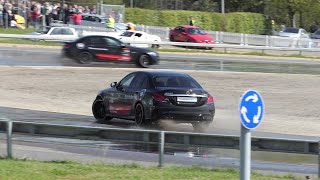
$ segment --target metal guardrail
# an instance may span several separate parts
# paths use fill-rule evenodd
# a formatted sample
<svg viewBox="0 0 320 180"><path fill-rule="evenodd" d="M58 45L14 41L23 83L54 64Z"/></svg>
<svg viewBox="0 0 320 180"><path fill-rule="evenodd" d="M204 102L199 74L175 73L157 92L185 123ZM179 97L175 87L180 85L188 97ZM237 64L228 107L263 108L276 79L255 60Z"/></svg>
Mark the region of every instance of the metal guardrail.
<svg viewBox="0 0 320 180"><path fill-rule="evenodd" d="M12 149L12 133L23 133L35 135L43 135L64 138L73 138L80 139L84 137L88 138L89 137L98 138L103 140L120 141L140 143L144 143L159 144L159 160L158 162L159 166L163 166L164 145L182 145L208 147L230 149L239 149L240 140L238 136L217 134L191 133L168 131L134 129L113 128L68 125L19 121L0 120L0 130L6 131L7 137L7 158L13 158ZM318 177L320 177L320 142L313 140L286 139L281 138L252 137L252 151L259 151L278 152L303 154L318 155Z"/></svg>
<svg viewBox="0 0 320 180"><path fill-rule="evenodd" d="M261 53L265 53L265 51L293 51L297 52L301 55L305 52L309 52L320 53L319 48L302 48L286 47L282 47L260 46L239 45L229 44L219 44L197 43L175 42L164 41L160 42L140 41L133 41L123 40L124 43L131 44L148 44L150 48L153 44L160 45L176 46L185 47L191 47L212 48L219 48L223 49L225 53L227 53L229 49L248 49L252 50L261 51ZM72 41L76 39L77 38L56 37L50 37L35 35L30 35L10 34L0 34L0 38L18 38L22 39L39 40L47 41L64 42Z"/></svg>

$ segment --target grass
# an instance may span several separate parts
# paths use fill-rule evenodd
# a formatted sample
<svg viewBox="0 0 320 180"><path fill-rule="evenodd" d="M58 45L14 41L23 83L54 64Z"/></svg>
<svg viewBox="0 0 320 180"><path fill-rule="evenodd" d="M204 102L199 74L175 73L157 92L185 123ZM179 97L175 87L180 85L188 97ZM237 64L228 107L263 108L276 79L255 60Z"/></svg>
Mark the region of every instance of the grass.
<svg viewBox="0 0 320 180"><path fill-rule="evenodd" d="M151 180L159 179L164 180L176 180L195 179L199 180L206 179L221 179L228 180L239 179L239 171L228 169L212 169L197 167L178 167L174 166L161 168L153 167L143 167L135 165L123 165L89 164L84 164L66 161L58 162L46 162L30 161L16 160L0 159L0 179L3 180L9 179L20 180L54 180L58 179L65 180L80 180L93 179L98 180L113 179L140 180L138 179ZM251 179L264 180L287 180L298 179L290 175L285 176L263 175L252 172Z"/></svg>

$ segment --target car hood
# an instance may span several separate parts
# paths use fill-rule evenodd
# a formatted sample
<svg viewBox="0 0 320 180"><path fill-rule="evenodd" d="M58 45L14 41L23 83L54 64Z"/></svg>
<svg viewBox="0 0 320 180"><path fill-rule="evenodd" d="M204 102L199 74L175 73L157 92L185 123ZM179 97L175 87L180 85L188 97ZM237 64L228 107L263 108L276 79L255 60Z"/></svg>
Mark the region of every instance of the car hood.
<svg viewBox="0 0 320 180"><path fill-rule="evenodd" d="M213 41L214 40L211 36L207 35L198 35L200 34L195 35L189 34L188 36L196 40L206 41L204 40Z"/></svg>

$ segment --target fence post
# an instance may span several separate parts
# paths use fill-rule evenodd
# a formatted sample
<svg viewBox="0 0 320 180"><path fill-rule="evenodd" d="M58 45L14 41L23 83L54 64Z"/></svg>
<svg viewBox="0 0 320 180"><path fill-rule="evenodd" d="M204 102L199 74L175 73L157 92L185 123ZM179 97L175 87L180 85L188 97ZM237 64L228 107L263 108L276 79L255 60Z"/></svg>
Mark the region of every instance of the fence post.
<svg viewBox="0 0 320 180"><path fill-rule="evenodd" d="M8 19L8 13L6 13L5 16L5 23L4 21L5 25L6 30L7 29L9 24Z"/></svg>
<svg viewBox="0 0 320 180"><path fill-rule="evenodd" d="M12 121L8 120L10 121L7 121L7 132L6 130L7 136L7 158L10 158L11 160L12 156L12 125L13 125Z"/></svg>
<svg viewBox="0 0 320 180"><path fill-rule="evenodd" d="M219 42L221 41L219 38L219 31L216 31L215 36L215 40Z"/></svg>
<svg viewBox="0 0 320 180"><path fill-rule="evenodd" d="M320 178L320 140L318 143L318 178Z"/></svg>
<svg viewBox="0 0 320 180"><path fill-rule="evenodd" d="M241 37L240 44L240 45L244 45L244 36L243 38L244 34L242 32L240 36Z"/></svg>
<svg viewBox="0 0 320 180"><path fill-rule="evenodd" d="M44 15L42 15L42 30L45 31L46 27L46 16Z"/></svg>
<svg viewBox="0 0 320 180"><path fill-rule="evenodd" d="M248 34L245 34L245 39L244 39L246 47L248 44Z"/></svg>
<svg viewBox="0 0 320 180"><path fill-rule="evenodd" d="M266 35L266 47L269 47L269 37L270 36Z"/></svg>
<svg viewBox="0 0 320 180"><path fill-rule="evenodd" d="M163 165L163 161L164 151L165 135L164 131L161 131L159 135L159 165L157 166L162 167Z"/></svg>
<svg viewBox="0 0 320 180"><path fill-rule="evenodd" d="M224 33L225 32L220 32L220 43L223 44L224 38L223 39Z"/></svg>

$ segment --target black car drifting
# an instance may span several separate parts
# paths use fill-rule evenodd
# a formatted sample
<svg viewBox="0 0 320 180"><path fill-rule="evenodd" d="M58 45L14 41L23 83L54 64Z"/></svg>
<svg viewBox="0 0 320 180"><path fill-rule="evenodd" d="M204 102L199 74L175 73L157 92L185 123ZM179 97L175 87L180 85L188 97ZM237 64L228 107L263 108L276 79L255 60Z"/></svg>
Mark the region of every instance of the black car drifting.
<svg viewBox="0 0 320 180"><path fill-rule="evenodd" d="M146 48L140 48L126 45L118 39L112 37L99 35L95 35L91 36L87 36L80 38L75 41L71 42L65 42L63 49L63 53L68 57L75 59L82 64L87 64L93 61L103 61L122 62L135 63L137 66L145 68L149 67L151 65L158 64L159 58L159 54L156 52Z"/></svg>
<svg viewBox="0 0 320 180"><path fill-rule="evenodd" d="M106 89L99 92L92 106L93 116L100 122L105 122L109 121L113 118L119 118L123 119L134 120L137 126L153 123L161 119L166 120L170 119L178 123L191 123L196 131L203 131L212 123L215 113L215 108L213 96L212 96L200 86L198 82L190 76L183 73L163 71L140 71L131 73L126 76L119 82L115 82L111 83L111 88Z"/></svg>

